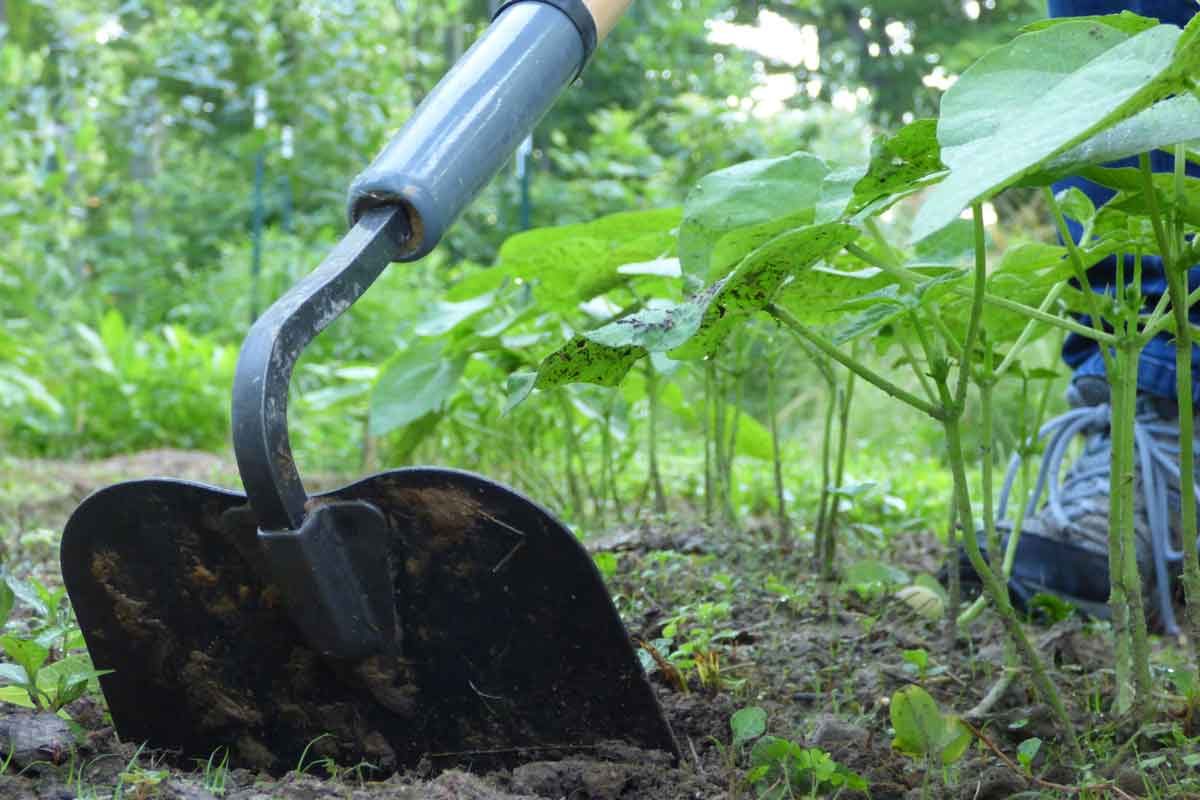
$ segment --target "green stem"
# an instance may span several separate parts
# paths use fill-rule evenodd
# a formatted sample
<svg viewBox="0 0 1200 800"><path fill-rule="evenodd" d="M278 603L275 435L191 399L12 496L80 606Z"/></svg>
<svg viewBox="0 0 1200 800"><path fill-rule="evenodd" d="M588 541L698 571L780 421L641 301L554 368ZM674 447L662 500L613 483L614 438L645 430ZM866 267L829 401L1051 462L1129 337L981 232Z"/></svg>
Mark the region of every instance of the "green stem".
<svg viewBox="0 0 1200 800"><path fill-rule="evenodd" d="M977 203L972 206L972 214L974 237L974 256L975 262L972 301L966 337L963 346L954 398L955 408L961 410L970 381L970 361L974 354L974 348L980 333L986 285L986 238L981 205Z"/></svg>
<svg viewBox="0 0 1200 800"><path fill-rule="evenodd" d="M1058 231L1069 253L1069 259L1085 300L1093 331L1090 337L1103 344L1115 345L1115 338L1104 331L1100 310L1099 297L1092 287L1087 275L1087 269L1080 250L1070 231L1063 213L1051 188L1047 186L1043 190L1045 199L1054 216ZM1107 347L1099 347L1106 369L1106 374L1112 374L1113 358Z"/></svg>
<svg viewBox="0 0 1200 800"><path fill-rule="evenodd" d="M705 522L708 526L713 523L714 465L712 422L711 410L715 370L713 360L705 361L704 372L705 380L704 407L702 418L702 424L705 444L704 457Z"/></svg>
<svg viewBox="0 0 1200 800"><path fill-rule="evenodd" d="M985 534L985 540L994 564L997 555L1000 551L1000 545L994 517L993 498L993 471L994 431L993 402L994 374L992 370L992 351L985 337L982 342L984 348L983 357L983 373L977 382L981 408L982 438L980 448L983 517Z"/></svg>
<svg viewBox="0 0 1200 800"><path fill-rule="evenodd" d="M928 400L937 403L937 397L933 386L926 372L921 369L917 355L909 342L904 336L900 335L897 338L914 373ZM919 331L923 332L914 312L913 321Z"/></svg>
<svg viewBox="0 0 1200 800"><path fill-rule="evenodd" d="M995 371L995 377L999 378L1008 370L1031 339L1040 321L1031 319L1026 322L1021 333ZM1067 281L1060 281L1054 285L1037 309L1039 313L1044 314L1056 303L1067 286Z"/></svg>
<svg viewBox="0 0 1200 800"><path fill-rule="evenodd" d="M1169 327L1173 327L1177 323L1173 309L1171 314L1166 314L1154 319L1143 328L1143 337L1148 340ZM1200 299L1200 286L1186 295L1185 308L1190 310ZM1176 259L1176 263L1185 264L1193 264L1200 260L1200 252L1190 255L1185 248L1183 257ZM1168 295L1163 295L1164 299L1168 297Z"/></svg>
<svg viewBox="0 0 1200 800"><path fill-rule="evenodd" d="M840 488L844 482L846 455L848 440L849 416L854 390L855 376L852 371L848 376L840 398L838 421L839 436L837 456L834 475L835 488ZM837 519L839 511L839 499L835 494L831 506L822 564L821 576L824 581L830 582L835 580L835 566L837 547Z"/></svg>
<svg viewBox="0 0 1200 800"><path fill-rule="evenodd" d="M1130 617L1130 609L1124 565L1126 551L1121 529L1123 496L1122 481L1126 468L1124 461L1125 452L1120 443L1127 426L1124 416L1126 406L1123 396L1126 385L1120 378L1119 372L1109 371L1112 440L1109 494L1110 500L1108 539L1110 587L1109 605L1111 610L1115 641L1114 647L1116 691L1113 705L1115 713L1123 716L1133 705L1133 674Z"/></svg>
<svg viewBox="0 0 1200 800"><path fill-rule="evenodd" d="M1112 346L1116 344L1116 337L1106 331L1083 325L1071 319L1056 316L1030 306L995 295L985 294L984 303L1017 313L1029 319L1039 321L1058 328L1081 335L1095 341ZM954 292L964 296L973 295L972 290L964 287L957 287ZM1090 291L1083 294L1092 294Z"/></svg>
<svg viewBox="0 0 1200 800"><path fill-rule="evenodd" d="M874 217L868 217L865 221L864 226L873 240L880 248L884 252L889 256L893 265L898 266L903 265L904 258L891 244L879 226L878 219Z"/></svg>
<svg viewBox="0 0 1200 800"><path fill-rule="evenodd" d="M774 304L768 304L764 310L774 317L795 334L812 345L825 355L841 364L854 373L891 396L925 413L936 420L942 419L944 415L943 409L939 408L884 378L854 359L842 353L823 337L803 325L785 309Z"/></svg>
<svg viewBox="0 0 1200 800"><path fill-rule="evenodd" d="M658 388L658 373L651 360L647 357L646 364L647 393L649 409L648 440L648 454L650 478L654 499L654 508L656 513L661 515L666 514L667 508L664 489L659 468L657 442L659 393Z"/></svg>
<svg viewBox="0 0 1200 800"><path fill-rule="evenodd" d="M1138 542L1134 528L1134 494L1136 490L1136 463L1134 453L1134 417L1138 400L1138 359L1142 343L1138 337L1126 336L1117 351L1118 379L1110 384L1115 394L1115 404L1112 409L1112 474L1110 485L1109 535L1116 534L1120 551L1120 563L1109 567L1109 576L1117 576L1112 583L1123 583L1124 600L1128 604L1129 668L1134 688L1133 711L1137 720L1146 721L1151 708L1150 645L1146 631L1146 611L1142 603L1141 579L1138 569Z"/></svg>
<svg viewBox="0 0 1200 800"><path fill-rule="evenodd" d="M948 576L947 585L948 602L944 619L943 632L946 647L951 649L957 637L957 623L961 601L961 576L956 519L957 511L953 493L948 508L946 567Z"/></svg>
<svg viewBox="0 0 1200 800"><path fill-rule="evenodd" d="M833 421L836 408L837 388L835 382L828 382L829 394L826 407L821 449L821 490L818 509L818 518L815 530L812 569L814 573L820 574L824 559L823 555L829 535L830 519L831 515L830 504L836 502L831 492L832 480L832 457Z"/></svg>
<svg viewBox="0 0 1200 800"><path fill-rule="evenodd" d="M787 512L782 463L782 454L778 422L777 391L777 365L774 352L769 352L768 356L766 376L767 385L766 390L767 410L772 447L773 474L777 506L777 522L779 529L779 536L781 544L790 538L790 523Z"/></svg>
<svg viewBox="0 0 1200 800"><path fill-rule="evenodd" d="M1188 637L1192 644L1195 662L1200 668L1200 556L1195 545L1194 534L1197 528L1194 441L1194 404L1192 378L1193 345L1188 311L1190 304L1186 297L1188 262L1164 263L1176 326L1176 355L1178 420L1180 440L1179 464L1181 509L1180 526L1184 557L1183 571ZM1182 144L1175 147L1175 192L1177 211L1181 208L1184 195L1184 170L1186 163L1186 152ZM1178 227L1177 247L1181 252L1185 246L1182 219Z"/></svg>
<svg viewBox="0 0 1200 800"><path fill-rule="evenodd" d="M852 243L845 246L847 252L864 262L895 278L906 290L911 290L922 280L921 276L888 261L876 257L871 253L856 244Z"/></svg>
<svg viewBox="0 0 1200 800"><path fill-rule="evenodd" d="M960 522L964 534L962 538L968 558L983 584L984 589L1022 660L1030 672L1035 689L1043 701L1050 707L1072 757L1080 765L1086 760L1077 738L1074 725L1041 658L1028 638L1009 599L1006 585L986 563L975 536L971 534L973 521L962 449L958 416L950 415L943 422L947 443L947 450L954 477L956 503ZM951 402L949 388L943 384L944 402Z"/></svg>
<svg viewBox="0 0 1200 800"><path fill-rule="evenodd" d="M975 531L961 438L960 424L963 403L952 395L945 375L938 375L937 385L943 407L947 412L942 420L953 477L956 505L963 534L962 539L969 559L1014 646L1030 672L1035 690L1051 709L1072 756L1081 765L1085 756L1078 742L1073 723L1041 658L1030 642L1011 603L1006 585L984 560ZM977 205L973 211L976 222L976 253L974 277L977 287L986 280L986 261L979 234L982 216ZM968 324L968 331L978 330L982 313L982 301L972 303L972 317ZM972 348L965 348L958 368L970 375Z"/></svg>

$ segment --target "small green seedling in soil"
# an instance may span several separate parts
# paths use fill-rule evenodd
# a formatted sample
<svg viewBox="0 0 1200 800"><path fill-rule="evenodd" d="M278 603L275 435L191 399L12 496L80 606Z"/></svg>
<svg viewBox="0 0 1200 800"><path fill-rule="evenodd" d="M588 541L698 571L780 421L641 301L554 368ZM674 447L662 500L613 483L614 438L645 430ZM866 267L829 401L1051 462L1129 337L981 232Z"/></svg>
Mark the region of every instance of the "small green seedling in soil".
<svg viewBox="0 0 1200 800"><path fill-rule="evenodd" d="M63 649L83 645L77 641L79 632L66 605L61 602L65 595L63 590L52 592L35 580L27 585L8 577L0 582L0 629L7 625L18 598L39 616L28 633L11 633L0 636L0 647L9 661L0 664L0 700L28 708L57 712L83 695L98 677L107 673L94 669L88 656L80 652L54 660L56 644Z"/></svg>
<svg viewBox="0 0 1200 800"><path fill-rule="evenodd" d="M819 748L805 748L794 742L780 737L765 735L767 714L761 707L748 707L736 712L730 721L733 737L730 750L734 758L753 740L749 768L744 781L752 787L758 800L788 800L802 797L815 798L839 793L843 789L867 791L869 784L865 779L836 762L828 753Z"/></svg>
<svg viewBox="0 0 1200 800"><path fill-rule="evenodd" d="M895 588L910 583L910 576L900 569L878 561L865 560L855 563L846 568L840 585L844 592L856 594L864 603L880 599Z"/></svg>
<svg viewBox="0 0 1200 800"><path fill-rule="evenodd" d="M1043 741L1040 738L1033 737L1025 740L1019 745L1017 751L1018 761L1028 775L1032 775L1032 764L1040 750Z"/></svg>
<svg viewBox="0 0 1200 800"><path fill-rule="evenodd" d="M923 759L928 766L925 788L927 794L929 776L934 773L934 766L946 767L953 764L963 756L973 739L971 731L956 716L942 713L934 699L923 689L918 686L908 686L892 694L889 710L895 735L891 746L905 755Z"/></svg>
<svg viewBox="0 0 1200 800"><path fill-rule="evenodd" d="M929 655L927 651L921 648L915 649L907 649L902 652L902 658L906 663L906 667L911 667L916 674L919 680L924 680L926 676L929 664Z"/></svg>
<svg viewBox="0 0 1200 800"><path fill-rule="evenodd" d="M776 603L794 614L800 614L809 603L810 597L802 588L789 586L773 575L768 575L763 586L764 590L775 597Z"/></svg>
<svg viewBox="0 0 1200 800"><path fill-rule="evenodd" d="M204 765L202 784L205 790L217 797L221 797L225 795L229 764L229 751L225 748L220 748L211 754ZM222 754L219 762L217 758L218 753Z"/></svg>
<svg viewBox="0 0 1200 800"><path fill-rule="evenodd" d="M717 602L707 602L681 607L677 614L668 619L661 636L675 647L666 656L685 678L693 672L702 687L714 691L725 689L736 690L746 683L743 679L733 679L724 674L721 664L721 657L726 645L737 638L737 631L718 628L718 623L728 619L731 612L731 604L727 601Z"/></svg>

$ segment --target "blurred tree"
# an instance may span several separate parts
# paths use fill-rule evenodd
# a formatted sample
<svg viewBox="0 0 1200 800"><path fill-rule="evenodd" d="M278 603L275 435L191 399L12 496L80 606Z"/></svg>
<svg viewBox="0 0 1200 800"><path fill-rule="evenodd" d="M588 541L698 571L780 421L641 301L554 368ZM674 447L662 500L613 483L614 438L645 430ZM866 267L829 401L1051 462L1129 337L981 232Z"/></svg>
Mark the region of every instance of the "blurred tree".
<svg viewBox="0 0 1200 800"><path fill-rule="evenodd" d="M764 71L794 73L802 85L819 87L818 97L831 101L839 91L854 93L861 86L871 91L871 112L875 119L888 124L897 122L908 112L918 117L933 114L946 79L956 74L987 50L1009 37L1018 27L1045 15L1043 0L889 0L882 2L843 0L738 0L723 18L734 23L771 25L770 13L813 32L819 42L819 63L802 63L793 69L768 57L764 59Z"/></svg>

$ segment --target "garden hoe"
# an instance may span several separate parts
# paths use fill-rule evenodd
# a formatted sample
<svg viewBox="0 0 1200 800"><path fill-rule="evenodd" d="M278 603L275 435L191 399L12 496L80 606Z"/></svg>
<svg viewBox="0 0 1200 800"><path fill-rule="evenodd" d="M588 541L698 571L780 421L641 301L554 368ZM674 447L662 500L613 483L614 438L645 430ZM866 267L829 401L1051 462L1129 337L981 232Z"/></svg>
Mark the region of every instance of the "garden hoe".
<svg viewBox="0 0 1200 800"><path fill-rule="evenodd" d="M233 441L245 495L180 480L143 479L101 489L82 503L66 525L61 554L64 579L97 670L112 670L99 679L120 737L202 760L226 750L235 764L278 772L325 759L348 766L367 762L381 769L496 765L558 757L614 741L679 754L674 740L593 562L571 533L546 510L504 486L466 472L421 467L384 472L327 494L307 495L291 453L286 414L290 374L305 345L358 299L390 262L415 260L431 251L453 219L501 167L568 83L632 0L519 0L503 4L490 26L350 189L349 215L354 227L317 269L297 283L251 327L241 351L233 388Z"/></svg>

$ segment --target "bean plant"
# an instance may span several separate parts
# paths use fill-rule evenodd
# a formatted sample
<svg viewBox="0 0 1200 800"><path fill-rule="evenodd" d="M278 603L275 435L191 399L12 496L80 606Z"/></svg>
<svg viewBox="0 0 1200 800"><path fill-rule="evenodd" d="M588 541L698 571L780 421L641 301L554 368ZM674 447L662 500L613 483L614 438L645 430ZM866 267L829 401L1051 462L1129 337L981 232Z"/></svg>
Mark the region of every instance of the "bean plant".
<svg viewBox="0 0 1200 800"><path fill-rule="evenodd" d="M1200 128L1200 19L1183 30L1124 12L1102 17L1049 20L1032 25L966 70L944 98L939 119L921 119L876 139L866 164L840 165L805 152L737 164L704 177L691 192L670 235L660 226L654 251L637 254L665 276L606 324L576 333L548 356L509 377L510 404L578 382L616 387L649 360L702 365L708 390L704 416L719 449L727 439L726 416L709 403L720 374L737 370L746 339L765 318L792 340L794 354L817 359L833 392L826 430L835 454L845 435L833 432L833 414L844 424L854 379L863 381L941 424L953 480L952 506L963 547L1036 692L1051 707L1071 757L1082 765L1084 757L1058 690L1013 609L1005 584L1018 536L1010 536L1004 558L987 562L974 531L982 530L990 553L1000 553L992 495L991 457L983 458L983 492L973 496L967 476L962 419L970 396L978 397L984 453L994 447L992 393L999 380L1021 380L1024 392L1037 372L1021 362L1033 342L1070 331L1099 342L1112 388L1112 473L1109 554L1118 687L1116 709L1146 717L1154 703L1134 536L1134 411L1138 352L1153 335L1170 331L1178 347L1180 407L1191 407L1191 333L1188 311L1200 290L1189 293L1185 270L1200 260L1200 185L1183 167L1199 159L1190 140ZM1060 233L1060 242L1020 244L990 257L983 205L1014 186L1040 191ZM543 282L615 280L626 267L612 250L571 261L561 252L545 255L556 269L540 273ZM1195 531L1195 504L1182 502L1189 638L1200 647L1200 567L1191 532ZM1171 289L1148 314L1138 289L1141 256L1163 256ZM1087 269L1109 256L1122 263L1129 286L1106 294L1089 290ZM1053 183L1076 174L1116 190L1116 198L1098 210L1077 190L1055 194ZM1174 174L1153 175L1144 155L1136 169L1104 165L1159 148L1175 154ZM869 350L898 359L913 375L909 382L873 369ZM1193 497L1192 450L1181 448L1182 497ZM831 527L821 530L822 570L831 570L835 549ZM909 231L888 221L921 196ZM630 231L636 222L662 212L639 212L620 221ZM1183 442L1192 440L1191 414L1179 418ZM975 608L957 620L968 625L979 613ZM834 515L837 502L825 501L822 514ZM1029 429L1019 447L1033 452ZM676 264L680 279L666 277Z"/></svg>

